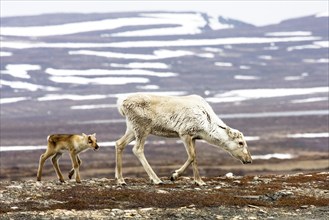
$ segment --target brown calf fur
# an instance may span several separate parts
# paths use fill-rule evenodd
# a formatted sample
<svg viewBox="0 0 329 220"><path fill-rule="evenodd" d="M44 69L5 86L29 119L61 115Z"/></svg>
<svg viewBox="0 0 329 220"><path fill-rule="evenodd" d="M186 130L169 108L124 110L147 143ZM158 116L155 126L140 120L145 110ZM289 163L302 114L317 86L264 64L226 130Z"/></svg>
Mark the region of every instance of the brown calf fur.
<svg viewBox="0 0 329 220"><path fill-rule="evenodd" d="M90 148L96 150L99 148L96 138L96 133L88 135L82 133L82 135L74 134L55 134L49 135L47 139L48 143L46 152L40 156L39 166L37 174L37 181L41 181L42 171L45 162L48 158L52 156L52 163L57 175L60 182L64 182L64 179L58 164L58 160L62 155L63 151L69 151L70 156L72 163L72 168L68 175L70 179L75 172L75 178L77 183L81 183L80 177L79 168L81 164L81 160L78 154Z"/></svg>

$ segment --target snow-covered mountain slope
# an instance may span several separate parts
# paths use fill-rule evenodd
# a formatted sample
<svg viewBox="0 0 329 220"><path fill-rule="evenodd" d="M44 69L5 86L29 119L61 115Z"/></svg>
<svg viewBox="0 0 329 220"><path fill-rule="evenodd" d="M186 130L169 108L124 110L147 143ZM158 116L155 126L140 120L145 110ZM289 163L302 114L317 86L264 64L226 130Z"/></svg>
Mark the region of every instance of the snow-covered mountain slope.
<svg viewBox="0 0 329 220"><path fill-rule="evenodd" d="M197 94L204 96L214 107L218 113L234 118L234 114L272 112L288 112L293 116L295 111L323 115L323 111L327 110L328 96L328 47L328 17L321 14L288 20L275 25L256 27L241 21L203 13L189 12L180 13L162 12L138 12L134 13L88 14L55 14L35 16L1 18L1 120L13 124L23 122L17 119L22 118L28 122L46 119L54 122L54 130L69 124L78 124L82 121L107 122L115 122L119 116L115 108L116 98L134 92L149 92L178 95ZM6 128L2 126L1 138L5 141ZM64 123L60 127L57 123Z"/></svg>

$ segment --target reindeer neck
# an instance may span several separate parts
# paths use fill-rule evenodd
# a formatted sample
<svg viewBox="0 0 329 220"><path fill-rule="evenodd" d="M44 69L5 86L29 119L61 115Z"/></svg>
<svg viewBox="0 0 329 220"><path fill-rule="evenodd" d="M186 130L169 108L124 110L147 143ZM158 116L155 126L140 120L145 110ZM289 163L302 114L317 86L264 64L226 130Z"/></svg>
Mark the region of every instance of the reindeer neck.
<svg viewBox="0 0 329 220"><path fill-rule="evenodd" d="M217 147L224 148L225 144L229 139L228 135L225 129L224 129L216 124L215 124L211 126L210 130L203 135L203 139L209 143Z"/></svg>

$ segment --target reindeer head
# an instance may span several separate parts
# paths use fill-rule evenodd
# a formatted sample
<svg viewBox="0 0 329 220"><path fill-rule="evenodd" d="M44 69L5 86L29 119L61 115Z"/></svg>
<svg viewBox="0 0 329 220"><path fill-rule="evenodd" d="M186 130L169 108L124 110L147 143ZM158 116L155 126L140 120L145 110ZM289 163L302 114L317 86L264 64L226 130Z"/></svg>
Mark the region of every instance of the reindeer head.
<svg viewBox="0 0 329 220"><path fill-rule="evenodd" d="M88 135L87 135L83 133L83 135L82 133L83 137L87 140L87 143L88 147L92 148L94 150L98 150L99 146L98 146L96 137L96 133Z"/></svg>
<svg viewBox="0 0 329 220"><path fill-rule="evenodd" d="M252 159L246 142L242 133L239 131L238 130L227 127L225 129L228 136L228 141L224 143L226 144L225 149L235 158L239 160L244 164L251 163L252 161Z"/></svg>

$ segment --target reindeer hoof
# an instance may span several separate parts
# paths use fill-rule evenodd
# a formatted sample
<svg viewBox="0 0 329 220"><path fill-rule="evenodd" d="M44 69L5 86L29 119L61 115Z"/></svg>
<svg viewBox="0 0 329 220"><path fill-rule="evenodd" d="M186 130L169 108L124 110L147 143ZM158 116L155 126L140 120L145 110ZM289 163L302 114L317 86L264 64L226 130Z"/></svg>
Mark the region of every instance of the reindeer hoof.
<svg viewBox="0 0 329 220"><path fill-rule="evenodd" d="M170 178L171 182L172 181L178 180L177 179L179 175L175 172L173 172Z"/></svg>
<svg viewBox="0 0 329 220"><path fill-rule="evenodd" d="M71 179L74 173L75 172L69 172L68 176L69 178L70 179Z"/></svg>
<svg viewBox="0 0 329 220"><path fill-rule="evenodd" d="M199 186L206 186L206 183L204 181L200 180L195 180L194 183Z"/></svg>
<svg viewBox="0 0 329 220"><path fill-rule="evenodd" d="M157 185L161 185L164 184L160 179L158 180L152 180L151 178L150 182L151 180L151 184Z"/></svg>
<svg viewBox="0 0 329 220"><path fill-rule="evenodd" d="M125 181L123 179L121 180L117 179L116 181L118 186L126 186L127 185Z"/></svg>

